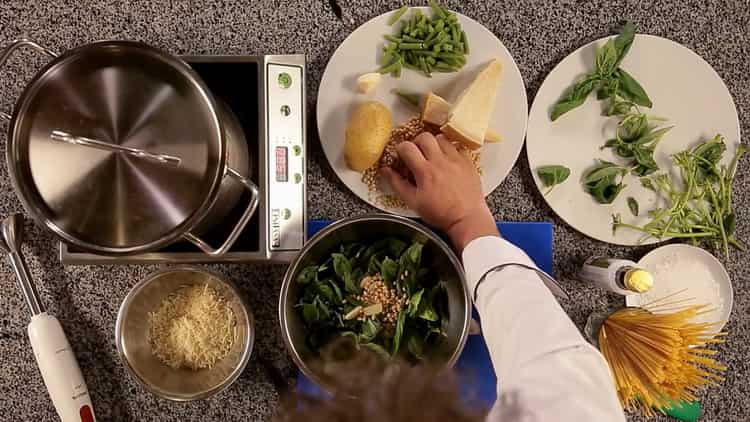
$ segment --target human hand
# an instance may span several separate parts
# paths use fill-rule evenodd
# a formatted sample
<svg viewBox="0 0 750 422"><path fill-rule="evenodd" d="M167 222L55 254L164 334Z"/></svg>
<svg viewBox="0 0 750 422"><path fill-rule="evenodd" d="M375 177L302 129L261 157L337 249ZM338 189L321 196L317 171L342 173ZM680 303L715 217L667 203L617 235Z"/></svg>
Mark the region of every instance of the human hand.
<svg viewBox="0 0 750 422"><path fill-rule="evenodd" d="M499 235L492 215L484 199L479 176L471 159L457 150L447 139L440 134L437 138L426 132L416 137L414 142L402 142L395 149L414 177L415 184L403 177L391 168L383 169L384 175L401 199L427 223L448 234L455 246L460 252L473 239L484 236Z"/></svg>

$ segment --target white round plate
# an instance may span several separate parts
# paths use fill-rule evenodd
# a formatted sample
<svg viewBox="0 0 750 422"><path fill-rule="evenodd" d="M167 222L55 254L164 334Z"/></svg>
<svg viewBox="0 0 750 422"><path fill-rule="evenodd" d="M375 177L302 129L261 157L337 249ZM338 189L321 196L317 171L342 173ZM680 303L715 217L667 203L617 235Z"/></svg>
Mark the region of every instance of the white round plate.
<svg viewBox="0 0 750 422"><path fill-rule="evenodd" d="M642 187L636 177L629 175L625 178L626 187L612 205L599 205L582 187L580 181L585 171L594 165L599 158L614 162L622 162L609 150L599 149L613 134L617 119L601 116L601 110L605 102L596 100L593 93L582 106L563 115L553 123L549 117L552 106L569 86L581 76L592 69L597 48L608 39L604 38L583 46L561 61L546 78L536 96L531 109L527 137L527 150L530 167L540 192L547 192L536 173L536 169L545 165L563 165L571 169L571 175L566 182L555 187L545 198L547 202L560 218L577 230L597 240L622 245L632 245L658 242L655 238L644 239L643 234L633 230L622 229L612 234L612 214L619 213L625 222L640 225L648 222L647 212L655 207L657 195ZM691 50L670 40L650 35L637 35L632 47L621 65L640 82L652 100L654 107L647 112L670 120L664 124L676 126L659 142L654 157L662 170L672 168L671 155L720 134L724 135L728 147L724 157L728 160L733 155L740 140L740 125L735 105L727 88L719 76L707 62ZM627 197L633 197L639 202L640 216L636 218L630 212L627 205Z"/></svg>
<svg viewBox="0 0 750 422"><path fill-rule="evenodd" d="M715 309L707 314L696 317L695 322L701 322L720 323L714 328L715 333L721 331L728 320L730 316L733 304L733 289L729 275L720 261L704 249L684 244L670 244L653 250L642 258L638 264L649 271L655 276L653 288L649 292L626 296L626 306L643 306L652 301L686 289L684 292L671 296L669 300L689 299L680 305L710 305ZM706 268L716 283L721 303L704 303L700 298L696 298L695 290L690 290L697 280L670 278L669 273L674 271L677 267L689 262L693 265L700 265ZM658 276L665 273L665 277Z"/></svg>
<svg viewBox="0 0 750 422"><path fill-rule="evenodd" d="M376 71L380 66L377 61L384 45L383 35L395 32L396 26L389 26L387 22L393 12L388 12L367 22L350 34L334 53L327 66L321 81L317 102L317 121L320 139L325 155L337 175L348 188L363 200L382 210L406 216L415 216L409 209L387 208L377 204L369 197L368 188L361 180L361 174L348 168L343 155L345 129L350 111L357 102L368 100L376 100L386 105L393 112L394 126L404 123L419 112L405 105L390 89L397 88L416 93L426 93L432 91L452 102L484 66L493 59L500 58L503 66L501 81L494 110L490 122L490 128L498 132L503 140L499 143L485 143L481 150L482 186L485 195L491 193L505 178L513 166L521 150L525 134L528 114L526 91L523 80L516 64L508 50L495 35L475 20L457 13L460 22L468 38L470 49L466 66L458 73L434 73L430 79L415 71L404 69L399 79L384 74L376 89L368 95L358 94L355 89L356 79L362 74ZM423 13L432 17L429 7L420 7Z"/></svg>

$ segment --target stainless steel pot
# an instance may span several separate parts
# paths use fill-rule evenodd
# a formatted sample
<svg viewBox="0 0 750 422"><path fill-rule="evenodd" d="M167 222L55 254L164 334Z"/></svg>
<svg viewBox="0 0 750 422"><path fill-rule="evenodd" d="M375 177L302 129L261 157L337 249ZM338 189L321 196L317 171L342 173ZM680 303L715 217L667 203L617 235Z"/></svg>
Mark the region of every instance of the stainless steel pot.
<svg viewBox="0 0 750 422"><path fill-rule="evenodd" d="M279 314L282 336L290 355L301 370L308 378L329 391L336 390L324 370L325 365L313 365L319 356L308 347L306 340L308 333L296 307L304 287L295 281L300 271L309 265L322 262L343 243L352 242L372 241L393 235L405 240L420 241L425 243L423 255L424 262L432 266L447 286L449 314L446 332L448 336L433 348L425 351L425 356L431 364L441 367L452 367L458 359L465 345L469 331L471 316L471 302L465 280L464 272L459 260L447 244L429 229L407 218L384 214L374 214L347 218L334 223L317 233L305 246L286 272L281 289L279 308Z"/></svg>
<svg viewBox="0 0 750 422"><path fill-rule="evenodd" d="M78 47L59 55L29 40L21 39L11 43L0 52L0 68L19 47L27 47L52 57L51 61L38 72L22 93L11 115L2 112L0 117L9 121L7 160L14 188L29 214L68 243L86 251L103 254L133 254L155 250L181 239L189 240L208 254L222 254L228 250L256 211L258 204L258 188L251 180L247 146L242 129L227 107L216 101L198 75L180 59L142 43L123 41L102 41ZM225 216L236 204L244 189L250 192L251 200L227 239L216 249L198 237Z"/></svg>

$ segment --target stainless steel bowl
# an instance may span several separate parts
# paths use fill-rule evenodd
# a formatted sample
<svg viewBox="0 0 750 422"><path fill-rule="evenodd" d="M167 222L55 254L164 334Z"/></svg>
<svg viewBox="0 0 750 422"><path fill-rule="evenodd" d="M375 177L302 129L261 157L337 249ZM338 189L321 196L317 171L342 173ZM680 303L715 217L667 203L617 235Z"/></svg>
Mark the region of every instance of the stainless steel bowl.
<svg viewBox="0 0 750 422"><path fill-rule="evenodd" d="M196 267L177 267L156 272L133 287L124 300L119 311L115 330L117 349L124 363L136 380L144 387L155 395L175 401L187 401L206 398L217 393L232 384L243 371L251 355L255 336L253 317L236 287L229 281L217 274ZM152 354L149 338L149 325L148 314L157 310L163 299L181 287L195 284L208 285L222 295L234 312L237 324L237 340L229 354L210 369L197 370L185 369L174 369L164 364Z"/></svg>
<svg viewBox="0 0 750 422"><path fill-rule="evenodd" d="M390 236L395 236L405 240L424 242L423 258L428 265L432 265L447 284L449 311L447 338L425 352L426 358L433 365L451 367L455 364L465 345L469 330L471 315L471 305L469 293L466 287L464 272L459 260L447 244L430 230L422 225L406 218L384 214L374 214L348 218L338 221L323 229L308 242L286 272L281 290L279 312L282 335L289 353L302 372L310 379L328 391L334 390L334 386L320 369L321 365L312 365L318 357L307 345L305 340L307 333L303 321L294 305L298 302L304 288L295 281L299 272L308 265L319 263L341 244L354 241L371 241Z"/></svg>

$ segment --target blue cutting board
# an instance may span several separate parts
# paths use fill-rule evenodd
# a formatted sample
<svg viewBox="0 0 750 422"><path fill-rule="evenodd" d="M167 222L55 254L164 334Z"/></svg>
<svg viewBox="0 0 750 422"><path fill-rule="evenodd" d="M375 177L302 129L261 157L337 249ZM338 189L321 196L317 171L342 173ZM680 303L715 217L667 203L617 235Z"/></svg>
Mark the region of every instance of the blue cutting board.
<svg viewBox="0 0 750 422"><path fill-rule="evenodd" d="M474 405L489 409L496 400L496 390L497 380L490 359L486 344L481 335L470 335L465 348L456 365L456 369L460 380L462 395L466 400ZM523 249L538 266L547 273L552 274L553 254L553 232L551 223L543 222L513 222L509 223L497 223L498 228L505 239ZM317 396L326 394L299 371L297 382L297 390L301 393ZM308 238L332 222L324 220L313 220L308 223ZM476 311L473 316L478 319Z"/></svg>

